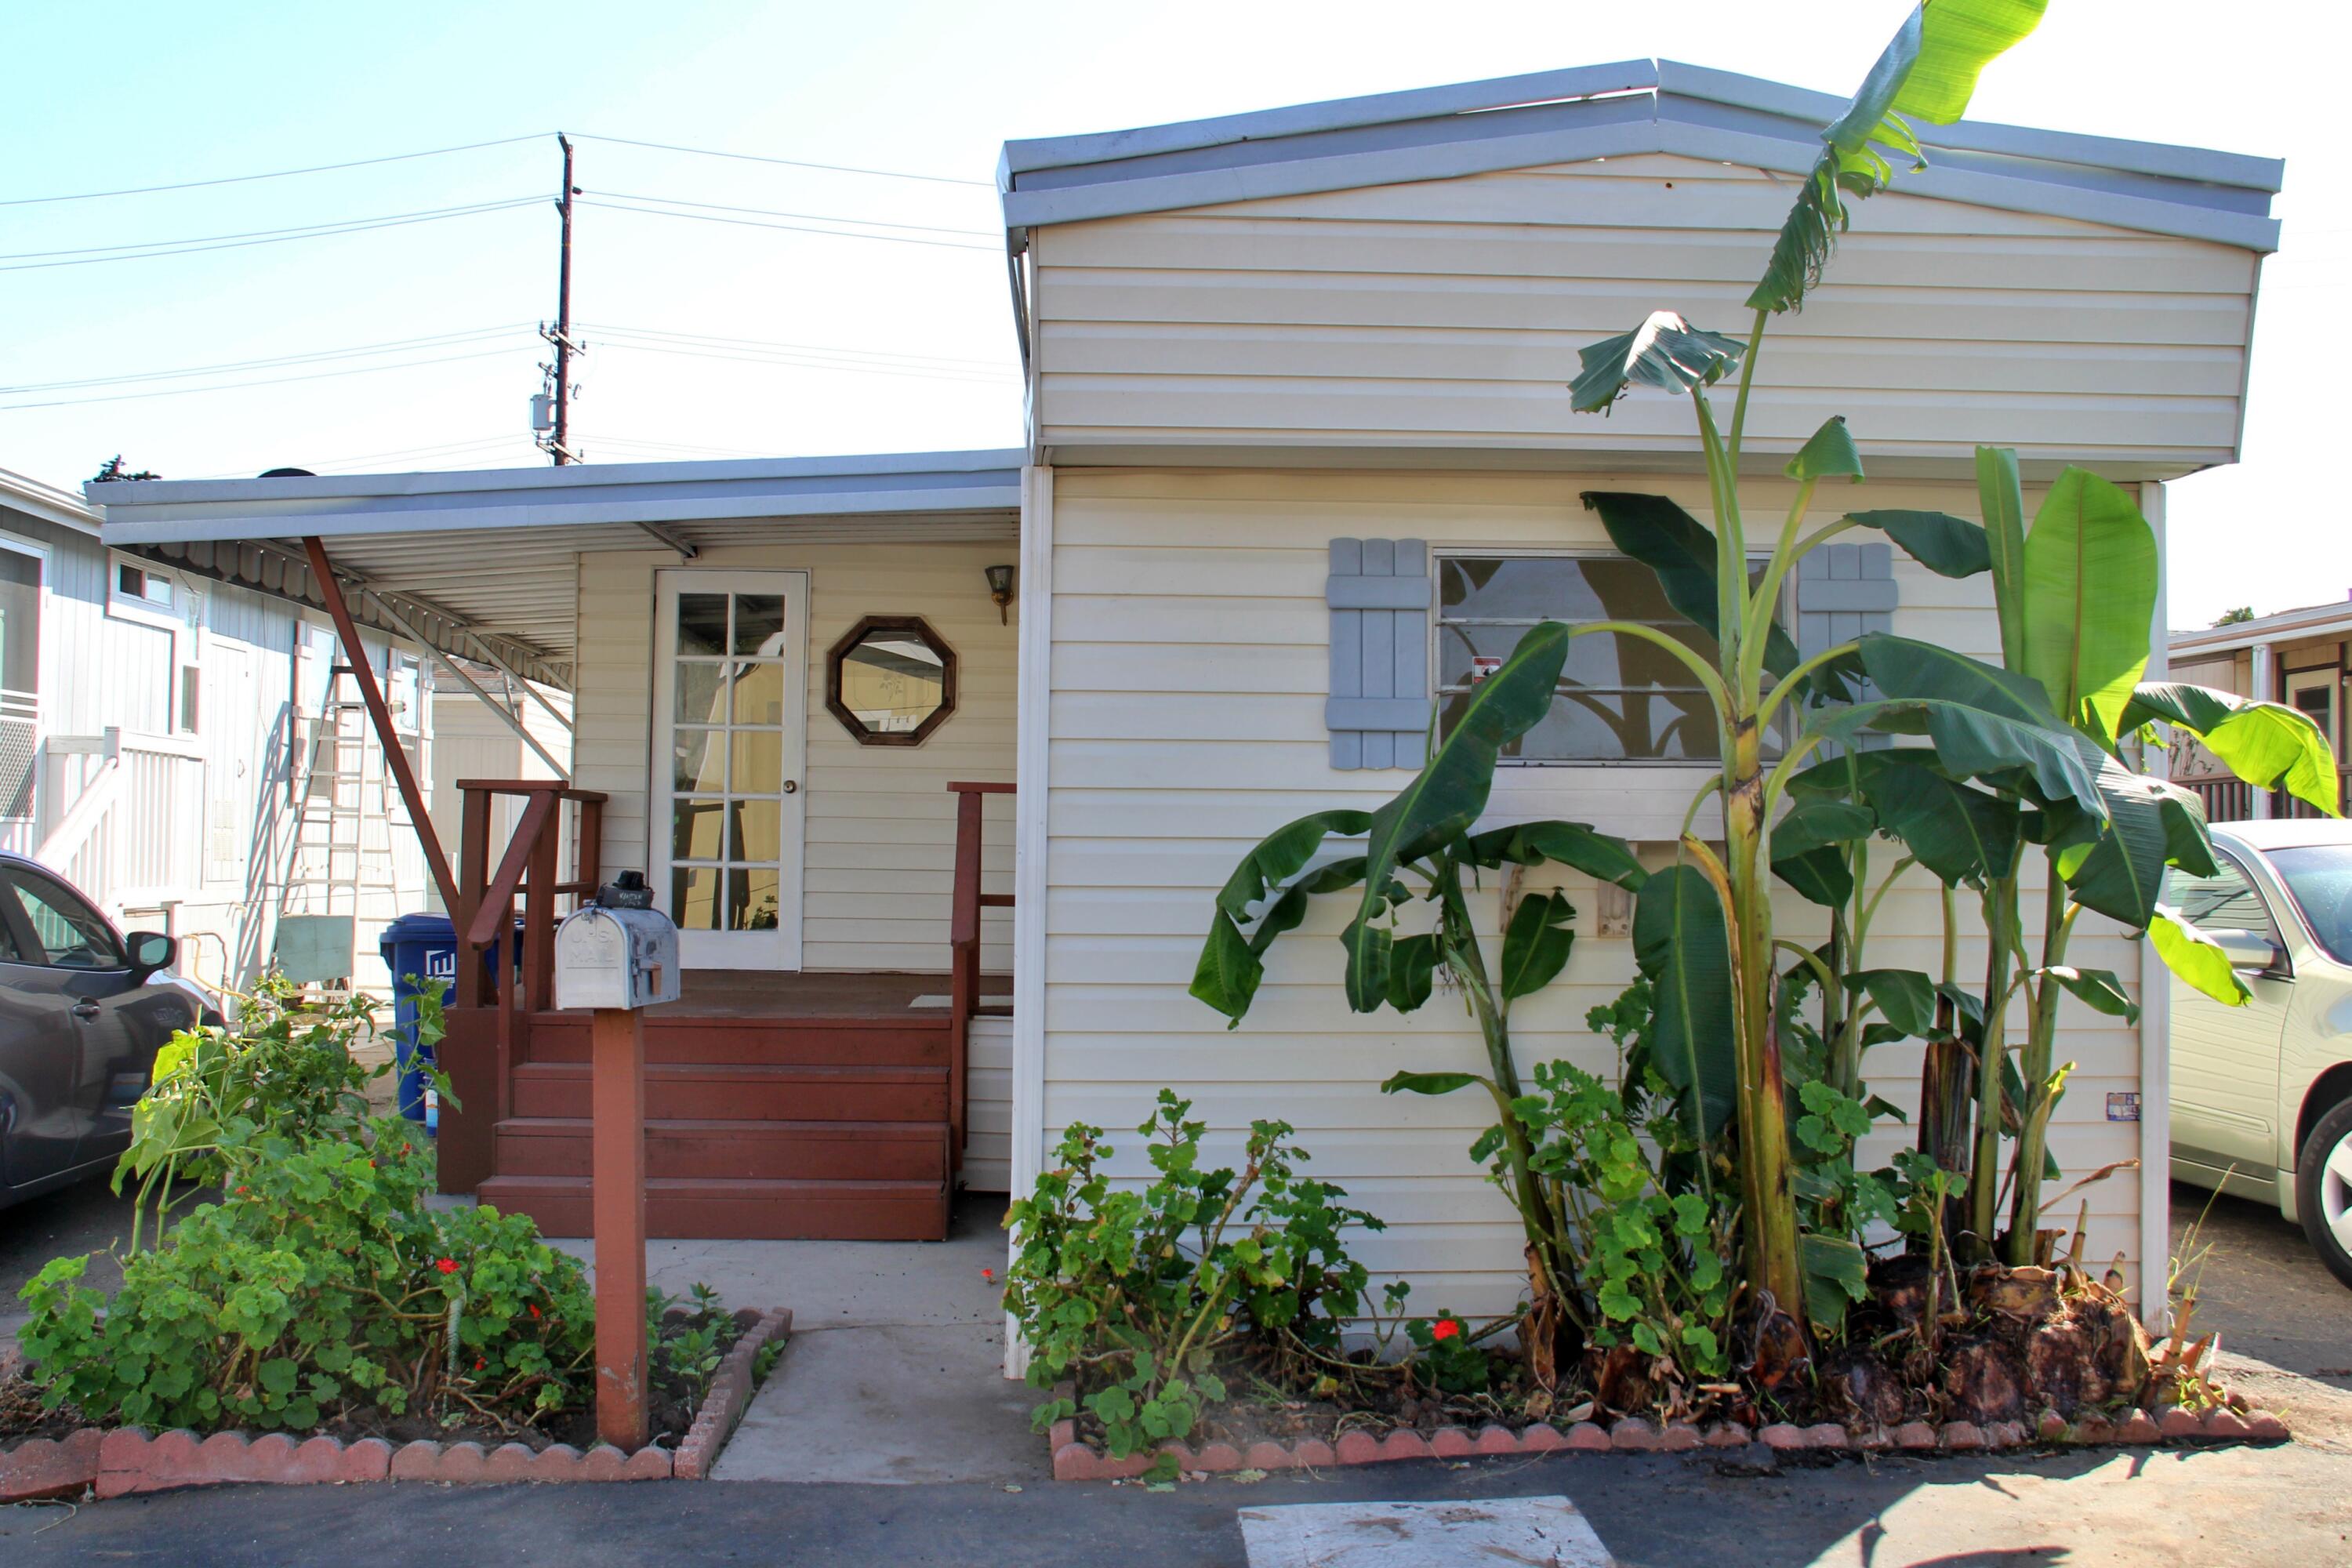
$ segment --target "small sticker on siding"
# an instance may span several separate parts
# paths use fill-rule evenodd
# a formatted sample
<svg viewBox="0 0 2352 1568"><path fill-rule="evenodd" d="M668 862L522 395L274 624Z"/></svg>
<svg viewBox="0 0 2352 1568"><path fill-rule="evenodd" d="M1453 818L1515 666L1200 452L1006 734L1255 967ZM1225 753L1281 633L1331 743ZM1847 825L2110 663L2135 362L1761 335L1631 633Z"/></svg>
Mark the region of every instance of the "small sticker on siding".
<svg viewBox="0 0 2352 1568"><path fill-rule="evenodd" d="M1503 656L1473 655L1468 684L1475 686L1499 670L1505 661Z"/></svg>
<svg viewBox="0 0 2352 1568"><path fill-rule="evenodd" d="M2109 1091L2106 1096L2106 1120L2115 1122L2138 1122L2141 1119L2140 1096L2137 1091Z"/></svg>

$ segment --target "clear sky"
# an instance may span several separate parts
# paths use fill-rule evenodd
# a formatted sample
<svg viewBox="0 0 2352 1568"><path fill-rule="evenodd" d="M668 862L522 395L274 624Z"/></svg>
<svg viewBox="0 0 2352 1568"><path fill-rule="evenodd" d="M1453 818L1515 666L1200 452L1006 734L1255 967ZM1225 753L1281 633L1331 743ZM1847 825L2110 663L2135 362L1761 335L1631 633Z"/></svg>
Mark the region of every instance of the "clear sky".
<svg viewBox="0 0 2352 1568"><path fill-rule="evenodd" d="M574 313L589 343L574 437L592 460L1017 445L1021 406L992 180L1003 139L1108 129L1654 54L1848 93L1902 16L1902 0L1395 5L1191 4L813 5L733 0L525 5L105 4L23 0L0 9L0 50L13 66L0 110L0 199L188 181L564 131L946 177L891 180L582 142ZM543 353L529 327L553 313L556 146L545 136L504 146L296 178L0 210L0 467L74 487L112 453L173 478L249 474L283 463L325 471L531 464L527 410ZM2305 326L2352 284L2352 175L2336 151L2343 93L2323 6L2245 0L2224 9L2165 0L2054 0L2041 31L1987 73L1976 118L2288 157L2284 251L2265 263L2243 465L2182 481L2172 497L2172 622L2194 626L2242 603L2263 612L2343 597L2352 586L2352 530L2337 500L2336 353L2311 352ZM523 205L322 238L62 267L48 253L386 216L534 197ZM388 353L108 384L56 384L394 344ZM782 214L857 220L891 241L794 232ZM656 195L700 219L584 205Z"/></svg>

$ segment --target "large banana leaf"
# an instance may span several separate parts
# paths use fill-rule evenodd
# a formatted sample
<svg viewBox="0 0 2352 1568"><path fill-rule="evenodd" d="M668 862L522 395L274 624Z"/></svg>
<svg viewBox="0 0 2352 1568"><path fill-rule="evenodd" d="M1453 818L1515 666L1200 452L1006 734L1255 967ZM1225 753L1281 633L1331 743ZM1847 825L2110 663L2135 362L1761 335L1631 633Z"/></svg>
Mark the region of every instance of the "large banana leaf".
<svg viewBox="0 0 2352 1568"><path fill-rule="evenodd" d="M1801 797L1773 826L1770 844L1772 870L1810 901L1834 909L1853 896L1853 878L1842 847L1848 841L1868 836L1876 826L1871 810L1860 805L1819 795Z"/></svg>
<svg viewBox="0 0 2352 1568"><path fill-rule="evenodd" d="M1466 863L1489 869L1507 864L1528 866L1552 861L1630 889L1638 889L1645 874L1626 841L1594 830L1589 825L1556 820L1542 820L1488 830L1468 837L1460 858Z"/></svg>
<svg viewBox="0 0 2352 1568"><path fill-rule="evenodd" d="M1747 301L1750 308L1777 312L1800 308L1806 290L1819 279L1838 234L1850 221L1843 196L1866 197L1891 182L1894 167L1870 144L1879 142L1926 163L1904 116L1946 124L1962 116L1982 67L2033 29L2047 0L1935 0L1913 10L1874 64L1845 111L1822 132L1825 147L1776 241L1767 272Z"/></svg>
<svg viewBox="0 0 2352 1568"><path fill-rule="evenodd" d="M1563 971L1574 942L1573 909L1563 893L1549 891L1519 900L1506 931L1497 984L1506 1002L1540 990Z"/></svg>
<svg viewBox="0 0 2352 1568"><path fill-rule="evenodd" d="M1500 669L1479 684L1455 717L1453 728L1420 773L1402 792L1373 813L1367 826L1365 890L1358 913L1340 937L1347 952L1346 993L1352 1010L1370 1013L1388 999L1391 933L1386 923L1390 889L1400 868L1467 832L1486 808L1501 749L1534 727L1549 712L1567 653L1568 628L1549 621L1529 631Z"/></svg>
<svg viewBox="0 0 2352 1568"><path fill-rule="evenodd" d="M2140 685L2119 719L2118 732L2127 732L2151 721L2166 722L2197 734L2210 752L2238 777L2260 789L2282 788L2331 816L2338 815L2336 774L2327 740L2309 717L2282 704L2262 701L2200 686L2165 682Z"/></svg>
<svg viewBox="0 0 2352 1568"><path fill-rule="evenodd" d="M1934 745L1940 771L1959 778L2023 771L2050 798L2072 798L2095 815L2105 816L2095 767L2084 756L2081 738L2053 715L2038 683L1938 646L1878 633L1860 639L1863 667L1887 700L1828 711L1814 726L1831 739L1850 740L1862 729L1927 735Z"/></svg>
<svg viewBox="0 0 2352 1568"><path fill-rule="evenodd" d="M2012 449L1980 446L1975 449L1976 468L2004 665L2012 669L2021 668L2024 653L2024 528L2022 497L2016 455Z"/></svg>
<svg viewBox="0 0 2352 1568"><path fill-rule="evenodd" d="M2041 505L2023 546L2024 634L2022 670L2042 682L2058 713L2104 743L2111 743L2148 658L2158 575L2158 550L2153 531L2122 489L2085 470L2070 467L2062 473Z"/></svg>
<svg viewBox="0 0 2352 1568"><path fill-rule="evenodd" d="M1943 512L1913 510L1877 510L1849 513L1845 521L1883 531L1909 555L1937 574L1951 578L1962 578L1990 570L1991 560L1984 527Z"/></svg>
<svg viewBox="0 0 2352 1568"><path fill-rule="evenodd" d="M1365 832L1372 820L1370 813L1340 809L1312 814L1277 828L1244 857L1220 892L1190 993L1225 1016L1234 1026L1246 1012L1263 978L1262 954L1274 939L1303 922L1311 896L1339 890L1361 879L1365 864L1361 857L1348 858L1298 875L1329 836L1349 837ZM1279 889L1247 935L1242 930L1251 906Z"/></svg>
<svg viewBox="0 0 2352 1568"><path fill-rule="evenodd" d="M1986 879L2006 877L2014 867L2020 841L2020 811L2012 802L1914 763L1889 763L1874 769L1864 786L1885 832L1901 840L1919 862L1946 884L1980 886ZM1905 756L1900 751L1866 754L1889 758Z"/></svg>
<svg viewBox="0 0 2352 1568"><path fill-rule="evenodd" d="M2159 800L2164 791L2175 788L2162 781L2136 775L2112 764L2100 773L2100 786L2107 800L2107 821L2096 840L2077 863L2063 855L2058 861L2074 901L2136 929L2147 927L2153 917L2169 850L2167 825Z"/></svg>
<svg viewBox="0 0 2352 1568"><path fill-rule="evenodd" d="M2251 999L2251 992L2235 971L2228 952L2185 919L2177 909L2158 905L2147 932L2158 954L2171 971L2201 993L2227 1005L2245 1005Z"/></svg>
<svg viewBox="0 0 2352 1568"><path fill-rule="evenodd" d="M1660 1072L1678 1092L1677 1110L1696 1140L1709 1141L1734 1112L1738 1082L1727 930L1721 902L1713 885L1694 866L1675 865L1651 875L1638 896L1633 932L1637 963L1653 983L1656 1002L1650 1047Z"/></svg>
<svg viewBox="0 0 2352 1568"><path fill-rule="evenodd" d="M1692 327L1679 313L1657 310L1633 331L1602 340L1580 352L1580 373L1570 385L1572 407L1579 412L1605 411L1633 384L1645 385L1677 394L1714 384L1737 367L1747 348L1742 340Z"/></svg>
<svg viewBox="0 0 2352 1568"><path fill-rule="evenodd" d="M1666 497L1630 492L1584 492L1583 504L1599 514L1616 549L1652 568L1670 605L1713 638L1720 640L1717 604L1716 536L1676 503ZM1801 661L1795 645L1777 623L1769 630L1764 664L1775 676L1786 676Z"/></svg>
<svg viewBox="0 0 2352 1568"><path fill-rule="evenodd" d="M1862 462L1843 416L1834 416L1825 421L1784 467L1786 477L1797 480L1845 478L1858 481L1864 476Z"/></svg>

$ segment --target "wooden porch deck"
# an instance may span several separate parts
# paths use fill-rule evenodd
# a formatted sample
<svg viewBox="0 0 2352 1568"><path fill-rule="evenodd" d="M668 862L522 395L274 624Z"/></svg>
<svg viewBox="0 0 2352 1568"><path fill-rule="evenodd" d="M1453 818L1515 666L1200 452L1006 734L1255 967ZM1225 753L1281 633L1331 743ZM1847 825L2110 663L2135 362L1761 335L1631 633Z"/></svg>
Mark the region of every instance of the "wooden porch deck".
<svg viewBox="0 0 2352 1568"><path fill-rule="evenodd" d="M648 1019L668 1016L748 1019L872 1018L948 1014L952 976L947 972L786 972L686 969L680 977L680 1000L648 1010ZM982 975L982 1003L1009 999L1012 980L1006 975Z"/></svg>

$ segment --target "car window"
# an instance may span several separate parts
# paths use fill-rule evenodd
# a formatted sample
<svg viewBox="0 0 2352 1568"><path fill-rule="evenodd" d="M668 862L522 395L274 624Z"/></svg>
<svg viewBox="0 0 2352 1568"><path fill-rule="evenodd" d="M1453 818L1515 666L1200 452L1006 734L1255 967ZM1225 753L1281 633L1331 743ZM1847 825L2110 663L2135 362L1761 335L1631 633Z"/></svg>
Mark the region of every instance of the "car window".
<svg viewBox="0 0 2352 1568"><path fill-rule="evenodd" d="M2352 963L2352 844L2326 844L2271 850L2267 852L2319 945L2339 963Z"/></svg>
<svg viewBox="0 0 2352 1568"><path fill-rule="evenodd" d="M2229 930L2251 932L2275 942L2279 937L2263 899L2241 868L2225 855L2216 854L2218 876L2198 877L2176 867L2165 870L2160 900L2179 909L2190 923L2206 931Z"/></svg>
<svg viewBox="0 0 2352 1568"><path fill-rule="evenodd" d="M93 970L124 968L128 962L108 922L84 901L53 879L18 868L9 872L8 895L16 900L43 952L42 958L52 967Z"/></svg>

